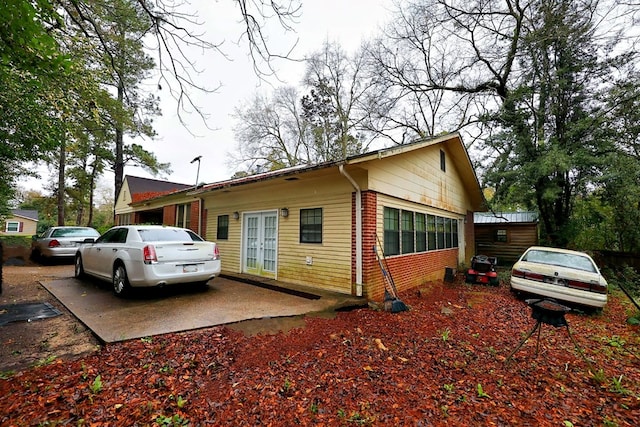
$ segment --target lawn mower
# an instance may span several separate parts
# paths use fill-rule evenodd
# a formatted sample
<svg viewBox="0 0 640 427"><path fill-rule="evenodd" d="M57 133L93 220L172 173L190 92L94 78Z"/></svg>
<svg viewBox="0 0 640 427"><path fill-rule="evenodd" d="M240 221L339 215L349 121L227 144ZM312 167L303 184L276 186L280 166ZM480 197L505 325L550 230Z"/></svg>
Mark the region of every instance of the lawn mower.
<svg viewBox="0 0 640 427"><path fill-rule="evenodd" d="M494 286L500 285L496 270L497 258L484 255L474 255L471 260L471 266L465 274L465 279L466 283L475 284L475 283L488 284Z"/></svg>

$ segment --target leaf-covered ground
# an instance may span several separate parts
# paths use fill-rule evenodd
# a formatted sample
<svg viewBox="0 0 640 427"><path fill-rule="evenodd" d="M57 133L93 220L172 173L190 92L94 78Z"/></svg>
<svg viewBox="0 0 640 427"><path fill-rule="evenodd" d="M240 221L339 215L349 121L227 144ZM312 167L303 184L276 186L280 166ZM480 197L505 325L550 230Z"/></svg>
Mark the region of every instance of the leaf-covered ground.
<svg viewBox="0 0 640 427"><path fill-rule="evenodd" d="M451 284L432 284L402 295L402 299L412 310L397 314L367 309L338 313L334 319L307 318L306 327L279 334L251 336L223 327L154 337L106 346L102 351L84 358L28 369L0 381L0 424L11 426L51 425L138 426L200 425L267 426L401 425L414 426L462 425L637 426L640 419L640 328L625 323L635 310L622 294L612 295L603 313L594 315L567 314L571 332L585 357L581 356L565 329L543 325L539 339L534 334L509 362L505 359L535 324L529 306L513 297L504 285L498 288Z"/></svg>

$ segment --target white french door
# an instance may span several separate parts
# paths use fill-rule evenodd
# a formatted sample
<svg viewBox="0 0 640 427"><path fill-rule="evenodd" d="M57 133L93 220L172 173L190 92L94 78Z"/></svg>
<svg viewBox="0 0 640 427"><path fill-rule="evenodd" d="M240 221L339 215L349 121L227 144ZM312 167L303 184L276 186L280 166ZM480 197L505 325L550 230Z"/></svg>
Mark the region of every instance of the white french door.
<svg viewBox="0 0 640 427"><path fill-rule="evenodd" d="M276 274L277 252L277 211L270 211L266 212L250 213L244 215L243 266L243 272L245 273L274 278Z"/></svg>

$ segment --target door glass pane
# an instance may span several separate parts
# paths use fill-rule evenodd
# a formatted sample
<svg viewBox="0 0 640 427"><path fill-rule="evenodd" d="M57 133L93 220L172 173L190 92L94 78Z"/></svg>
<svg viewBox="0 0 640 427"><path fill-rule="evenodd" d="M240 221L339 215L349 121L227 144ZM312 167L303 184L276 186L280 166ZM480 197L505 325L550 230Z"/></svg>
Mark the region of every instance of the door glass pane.
<svg viewBox="0 0 640 427"><path fill-rule="evenodd" d="M247 268L257 268L257 258L258 254L259 240L258 217L252 216L247 216L247 234L246 263Z"/></svg>
<svg viewBox="0 0 640 427"><path fill-rule="evenodd" d="M263 266L265 271L275 272L276 266L276 256L277 218L275 215L264 216L264 253Z"/></svg>

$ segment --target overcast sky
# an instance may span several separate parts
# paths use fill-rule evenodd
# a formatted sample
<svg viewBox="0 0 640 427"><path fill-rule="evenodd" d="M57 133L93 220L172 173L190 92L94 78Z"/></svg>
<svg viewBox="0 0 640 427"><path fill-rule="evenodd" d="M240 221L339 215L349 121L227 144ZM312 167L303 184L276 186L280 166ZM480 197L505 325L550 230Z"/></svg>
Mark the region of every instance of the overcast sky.
<svg viewBox="0 0 640 427"><path fill-rule="evenodd" d="M162 116L154 118L154 127L158 136L153 140L137 139L133 141L144 146L149 151L155 153L160 162L171 164L172 174L154 177L142 169L129 166L125 167L125 174L189 184L196 182L197 163L190 163L194 157L202 155L198 181L209 183L228 179L236 171L227 168L225 160L236 145L233 135L233 111L260 92L268 94L273 88L256 77L248 53L246 42L238 41L243 29L238 22L239 18L236 2L227 0L190 0L191 4L203 24L199 30L206 32L206 39L215 42L224 41L222 48L227 58L215 52L192 52L191 56L202 71L194 80L211 88L221 86L217 92L212 94L194 93L195 103L209 116L207 129L197 114L181 113L188 130L179 121L176 112L176 102L165 88L157 92L157 78L149 82L148 89L154 91L161 99ZM378 29L389 19L393 0L302 0L301 16L294 25L295 32L284 33L271 19L270 46L274 52L282 54L295 45L292 57L300 58L321 48L325 40L338 41L348 54L357 49L362 41L378 33ZM274 63L280 82L273 78L273 86L300 84L305 66L301 63L282 60ZM19 185L28 189L43 190L43 183L57 180L55 174L41 166L41 180L22 180ZM107 171L101 182L108 188L113 186L113 172Z"/></svg>
<svg viewBox="0 0 640 427"><path fill-rule="evenodd" d="M230 57L230 61L215 53L206 52L206 57L198 57L199 65L206 71L199 77L211 86L222 85L218 93L198 96L197 102L209 116L209 125L213 130L207 129L197 115L185 116L193 136L178 121L175 112L175 100L163 93L163 116L157 119L155 126L158 136L154 141L144 141L143 146L156 154L161 162L171 162L173 172L167 179L174 182L195 183L197 172L197 163L189 163L194 157L202 155L201 166L198 181L208 183L227 179L236 171L227 169L225 162L228 152L233 151L236 145L232 132L233 122L231 115L242 103L254 97L257 92L269 93L273 89L256 77L250 60L246 43L237 46L237 40L243 29L237 24L238 10L235 2L202 0L193 4L202 4L198 11L205 24L202 28L216 40L226 40L222 48ZM300 59L310 52L320 49L325 40L338 41L346 51L350 52L358 48L362 40L372 36L389 16L391 0L303 0L301 17L295 27L295 31L284 35L273 19L270 23L279 30L270 34L273 51L283 54L298 41L292 56ZM298 85L302 77L305 65L289 61L274 62L281 84ZM128 167L125 172L132 175L152 177L144 171ZM273 84L279 83L273 78Z"/></svg>

